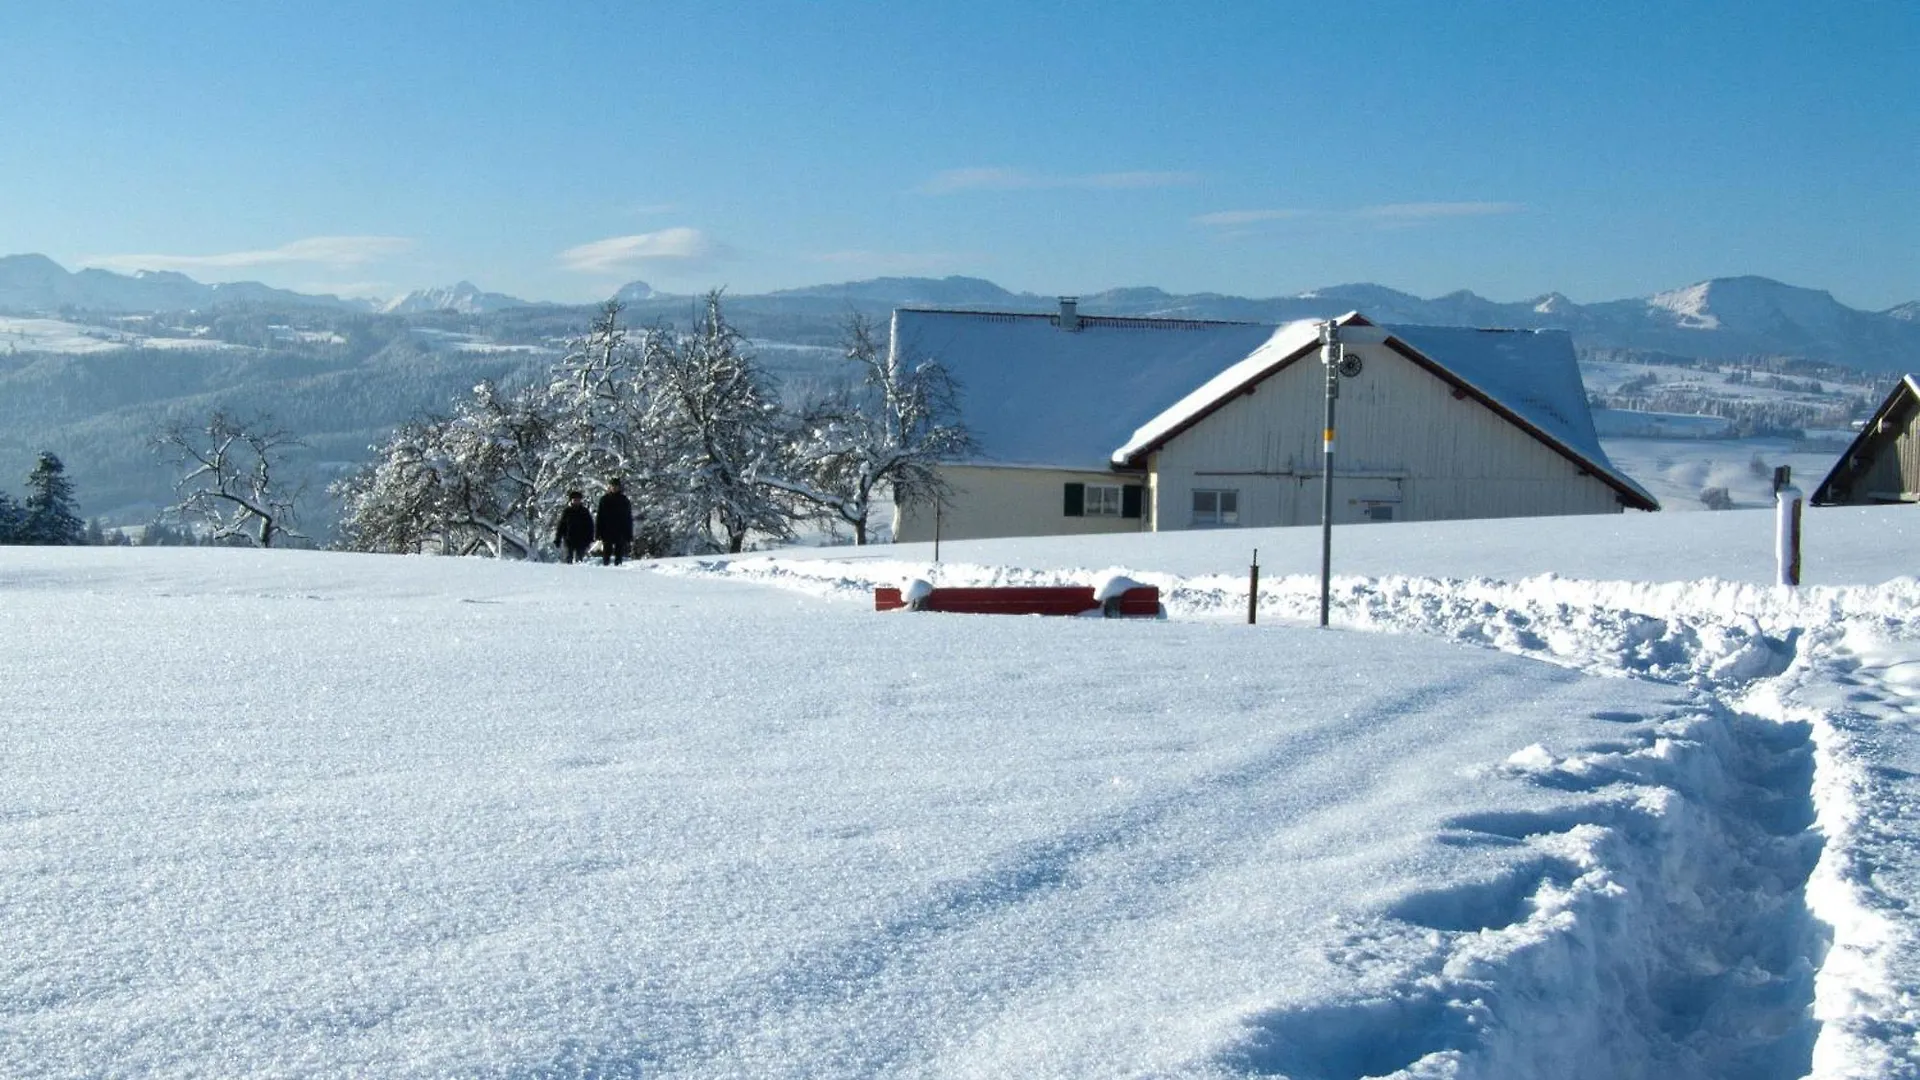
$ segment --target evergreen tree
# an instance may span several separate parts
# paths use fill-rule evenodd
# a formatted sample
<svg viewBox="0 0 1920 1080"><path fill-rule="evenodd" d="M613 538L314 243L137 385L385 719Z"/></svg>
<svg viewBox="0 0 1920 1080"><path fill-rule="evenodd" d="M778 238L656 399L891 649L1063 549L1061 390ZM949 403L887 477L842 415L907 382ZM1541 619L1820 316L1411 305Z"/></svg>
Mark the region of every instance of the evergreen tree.
<svg viewBox="0 0 1920 1080"><path fill-rule="evenodd" d="M76 545L84 542L85 524L75 511L72 481L65 476L64 465L52 452L42 452L27 481L28 493L24 506L25 512L24 543L47 545Z"/></svg>
<svg viewBox="0 0 1920 1080"><path fill-rule="evenodd" d="M0 545L19 544L24 542L25 512L18 502L4 492L0 492Z"/></svg>

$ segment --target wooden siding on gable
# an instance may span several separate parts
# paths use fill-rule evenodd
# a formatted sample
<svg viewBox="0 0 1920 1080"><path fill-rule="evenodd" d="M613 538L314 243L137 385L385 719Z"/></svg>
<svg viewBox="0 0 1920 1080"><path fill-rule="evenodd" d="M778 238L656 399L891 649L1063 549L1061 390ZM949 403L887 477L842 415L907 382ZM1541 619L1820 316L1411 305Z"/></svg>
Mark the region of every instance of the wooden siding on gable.
<svg viewBox="0 0 1920 1080"><path fill-rule="evenodd" d="M1473 397L1457 393L1445 380L1385 346L1360 346L1365 368L1358 378L1342 379L1336 413L1336 521L1380 520L1377 508L1398 497L1390 520L1425 520L1619 512L1619 492ZM1166 443L1153 457L1156 528L1188 528L1192 490L1236 489L1241 492L1240 525L1255 526L1318 523L1324 368L1311 356L1288 365L1217 408ZM1341 497L1343 482L1352 498Z"/></svg>
<svg viewBox="0 0 1920 1080"><path fill-rule="evenodd" d="M1884 433L1873 445L1874 452L1867 468L1852 485L1856 501L1867 503L1910 502L1920 498L1920 411L1910 411L1903 422L1893 429L1895 433L1888 439Z"/></svg>
<svg viewBox="0 0 1920 1080"><path fill-rule="evenodd" d="M1814 505L1863 505L1920 502L1920 391L1915 391L1910 378L1897 387L1816 490L1813 497Z"/></svg>

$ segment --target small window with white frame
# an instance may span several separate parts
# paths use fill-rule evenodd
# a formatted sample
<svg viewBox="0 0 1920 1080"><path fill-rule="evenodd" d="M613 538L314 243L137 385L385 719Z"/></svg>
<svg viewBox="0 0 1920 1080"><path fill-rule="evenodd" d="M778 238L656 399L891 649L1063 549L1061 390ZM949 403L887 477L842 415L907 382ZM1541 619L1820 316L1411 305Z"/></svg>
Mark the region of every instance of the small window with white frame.
<svg viewBox="0 0 1920 1080"><path fill-rule="evenodd" d="M1238 491L1231 489L1197 489L1192 492L1192 524L1197 527L1233 526L1238 524Z"/></svg>
<svg viewBox="0 0 1920 1080"><path fill-rule="evenodd" d="M1120 517L1123 511L1123 498L1121 485L1087 484L1085 490L1084 515L1089 516L1105 516Z"/></svg>

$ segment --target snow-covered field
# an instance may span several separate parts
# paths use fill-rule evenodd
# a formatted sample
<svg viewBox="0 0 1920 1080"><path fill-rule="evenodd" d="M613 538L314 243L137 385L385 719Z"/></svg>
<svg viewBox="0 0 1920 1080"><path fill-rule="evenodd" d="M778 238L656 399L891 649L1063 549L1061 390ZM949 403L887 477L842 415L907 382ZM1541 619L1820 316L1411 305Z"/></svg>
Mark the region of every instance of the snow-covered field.
<svg viewBox="0 0 1920 1080"><path fill-rule="evenodd" d="M0 315L0 347L10 350L84 354L125 348L140 336L48 318L17 317Z"/></svg>
<svg viewBox="0 0 1920 1080"><path fill-rule="evenodd" d="M190 350L230 350L251 351L247 347L205 338L158 337L98 326L74 323L56 319L8 316L0 315L0 351L31 351L82 355L131 348Z"/></svg>
<svg viewBox="0 0 1920 1080"><path fill-rule="evenodd" d="M1617 393L1624 384L1645 383L1645 392L1694 392L1717 398L1729 398L1757 403L1817 400L1828 395L1861 395L1872 401L1885 393L1886 386L1863 375L1858 383L1822 378L1788 376L1787 382L1797 388L1777 386L1771 374L1754 375L1733 364L1720 367L1686 367L1588 359L1580 364L1584 383L1591 390ZM1817 382L1821 392L1814 394L1798 387Z"/></svg>
<svg viewBox="0 0 1920 1080"><path fill-rule="evenodd" d="M1335 533L1334 629L1315 630L1317 529L944 544L801 551L600 569L428 558L162 549L0 549L0 1075L12 1077L1114 1077L1891 1077L1920 1075L1919 632L1920 515L1897 508L1809 512L1806 586L1774 587L1770 512L1347 527ZM1163 622L873 613L873 584L1094 581L1118 570L1163 589ZM1246 569L1259 548L1262 621L1246 625Z"/></svg>

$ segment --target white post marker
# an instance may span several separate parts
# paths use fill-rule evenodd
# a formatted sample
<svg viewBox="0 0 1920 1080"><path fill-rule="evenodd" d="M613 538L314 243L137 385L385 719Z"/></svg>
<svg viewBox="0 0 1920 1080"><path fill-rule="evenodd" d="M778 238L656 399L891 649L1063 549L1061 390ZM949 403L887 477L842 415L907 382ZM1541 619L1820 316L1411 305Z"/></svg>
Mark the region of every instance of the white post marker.
<svg viewBox="0 0 1920 1080"><path fill-rule="evenodd" d="M1801 539L1804 496L1798 487L1788 483L1776 489L1776 558L1778 569L1778 584L1796 586L1800 585L1802 560Z"/></svg>

